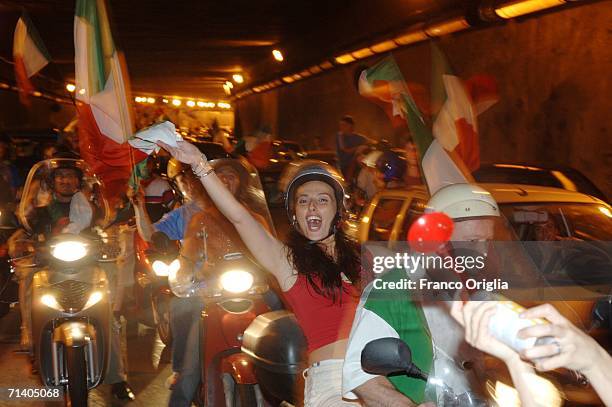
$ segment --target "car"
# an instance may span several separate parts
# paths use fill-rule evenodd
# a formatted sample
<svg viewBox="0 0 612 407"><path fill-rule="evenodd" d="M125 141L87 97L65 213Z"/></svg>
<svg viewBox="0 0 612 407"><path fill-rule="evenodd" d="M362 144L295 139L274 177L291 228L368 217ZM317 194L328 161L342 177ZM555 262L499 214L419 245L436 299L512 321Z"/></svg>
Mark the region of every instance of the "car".
<svg viewBox="0 0 612 407"><path fill-rule="evenodd" d="M610 202L607 197L595 184L579 171L573 168L565 166L549 167L539 166L528 164L500 163L484 164L472 174L478 183L508 183L526 185L535 185L560 188L583 193L596 197L606 202Z"/></svg>
<svg viewBox="0 0 612 407"><path fill-rule="evenodd" d="M338 166L337 165L337 153L333 150L308 150L304 153L306 154L306 158L325 162L334 167Z"/></svg>
<svg viewBox="0 0 612 407"><path fill-rule="evenodd" d="M599 327L595 312L601 304L609 311L612 275L608 242L612 241L612 207L603 201L592 196L559 188L524 185L491 183L479 185L489 191L497 202L503 214L535 264L537 260L530 248L530 241L547 240L571 244L558 249L560 254L575 241L590 242L588 246L595 252L603 255L604 267L597 267L601 258L588 257L573 273L549 274L544 277L549 286L521 288L521 305L529 307L543 303L538 298L546 298L568 319L585 330L609 351L612 347L610 332L611 326L604 328ZM361 243L368 241L385 241L388 248L393 248L398 242L405 241L409 228L424 212L429 196L425 187L414 187L410 189L387 190L379 191L364 209L357 220L348 223L345 230ZM571 377L573 373L561 370L544 376L562 389L564 396L570 403L595 405L600 403L594 391L585 384ZM493 357L485 357L487 383L508 383L503 363ZM544 273L542 261L537 267L538 273ZM603 324L611 325L609 320Z"/></svg>

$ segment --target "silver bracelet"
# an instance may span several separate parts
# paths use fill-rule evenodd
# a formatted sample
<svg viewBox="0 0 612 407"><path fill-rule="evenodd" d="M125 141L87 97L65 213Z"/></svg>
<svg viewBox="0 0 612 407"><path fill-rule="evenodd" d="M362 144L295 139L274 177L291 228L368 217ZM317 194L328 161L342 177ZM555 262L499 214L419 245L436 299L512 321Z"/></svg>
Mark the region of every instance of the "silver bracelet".
<svg viewBox="0 0 612 407"><path fill-rule="evenodd" d="M195 167L192 167L192 170L195 175L200 178L204 177L210 174L213 170L213 168L206 164L208 164L208 163L204 157L202 157L201 161L199 161Z"/></svg>

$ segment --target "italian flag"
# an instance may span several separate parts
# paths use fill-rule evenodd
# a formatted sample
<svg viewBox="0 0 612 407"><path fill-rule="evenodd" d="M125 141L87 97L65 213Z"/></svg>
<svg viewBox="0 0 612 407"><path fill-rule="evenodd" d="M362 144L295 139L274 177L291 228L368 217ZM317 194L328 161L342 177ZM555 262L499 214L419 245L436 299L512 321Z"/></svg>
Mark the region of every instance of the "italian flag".
<svg viewBox="0 0 612 407"><path fill-rule="evenodd" d="M458 77L454 75L445 57L438 47L432 44L432 98L433 112L437 111L433 124L433 134L438 141L451 155L455 155L462 160L468 170L472 172L479 168L480 164L479 138L478 134L477 119L478 112L466 84ZM479 89L477 80L473 80L471 89L474 93ZM490 99L481 106L483 110L487 102L491 103ZM492 95L484 95L485 98Z"/></svg>
<svg viewBox="0 0 612 407"><path fill-rule="evenodd" d="M29 105L27 95L34 90L30 78L36 74L48 64L50 59L49 55L36 29L27 14L24 12L17 22L14 34L13 45L13 55L16 80L19 89L20 101L24 104Z"/></svg>
<svg viewBox="0 0 612 407"><path fill-rule="evenodd" d="M117 49L114 43L109 21L107 3L103 0L77 0L74 27L76 87L76 102L79 119L79 144L81 156L104 181L107 198L117 198L125 191L135 165L146 159L147 152L131 148L127 141L131 136L133 129L130 102L129 78L123 56Z"/></svg>
<svg viewBox="0 0 612 407"><path fill-rule="evenodd" d="M421 173L430 193L433 194L443 186L458 183L468 183L473 181L469 171L461 160L458 155L449 153L443 146L439 140L435 138L426 123L393 57L388 56L370 68L362 72L359 81L359 89L361 94L369 98L377 97L382 101L391 105L390 110L393 117L397 116L407 121L420 158ZM367 93L371 89L378 90L373 93Z"/></svg>

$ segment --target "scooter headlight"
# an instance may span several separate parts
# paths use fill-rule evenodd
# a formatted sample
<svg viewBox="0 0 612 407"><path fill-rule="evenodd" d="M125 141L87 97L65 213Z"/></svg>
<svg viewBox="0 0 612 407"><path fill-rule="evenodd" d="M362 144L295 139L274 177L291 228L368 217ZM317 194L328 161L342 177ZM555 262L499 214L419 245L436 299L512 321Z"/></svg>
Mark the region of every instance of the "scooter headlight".
<svg viewBox="0 0 612 407"><path fill-rule="evenodd" d="M241 270L231 270L226 272L221 275L220 280L221 285L224 290L233 293L241 293L247 291L252 287L254 280L253 275L247 271Z"/></svg>
<svg viewBox="0 0 612 407"><path fill-rule="evenodd" d="M162 277L167 277L171 273L176 273L181 267L179 259L174 259L169 265L164 262L160 260L155 260L152 265L152 268L156 275Z"/></svg>
<svg viewBox="0 0 612 407"><path fill-rule="evenodd" d="M103 293L99 291L95 291L90 294L90 295L86 303L83 308L83 310L87 309L93 306L99 302L103 297Z"/></svg>
<svg viewBox="0 0 612 407"><path fill-rule="evenodd" d="M54 245L51 249L51 253L53 257L62 261L69 262L79 260L86 256L87 252L87 246L85 243L77 241L63 241Z"/></svg>
<svg viewBox="0 0 612 407"><path fill-rule="evenodd" d="M45 294L43 295L42 295L40 300L44 305L48 307L62 312L64 311L63 309L56 299L54 295L50 294Z"/></svg>

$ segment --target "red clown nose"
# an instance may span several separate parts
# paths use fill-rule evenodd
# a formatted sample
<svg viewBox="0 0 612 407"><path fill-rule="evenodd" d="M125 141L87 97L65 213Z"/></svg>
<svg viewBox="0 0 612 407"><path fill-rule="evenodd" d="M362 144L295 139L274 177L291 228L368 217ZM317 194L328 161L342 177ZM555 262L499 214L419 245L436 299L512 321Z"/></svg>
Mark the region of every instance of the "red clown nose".
<svg viewBox="0 0 612 407"><path fill-rule="evenodd" d="M447 215L441 212L435 212L421 215L411 226L407 235L407 239L412 249L417 252L424 253L434 253L443 245L449 241L454 228L453 220Z"/></svg>

